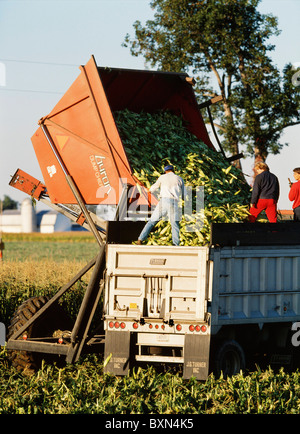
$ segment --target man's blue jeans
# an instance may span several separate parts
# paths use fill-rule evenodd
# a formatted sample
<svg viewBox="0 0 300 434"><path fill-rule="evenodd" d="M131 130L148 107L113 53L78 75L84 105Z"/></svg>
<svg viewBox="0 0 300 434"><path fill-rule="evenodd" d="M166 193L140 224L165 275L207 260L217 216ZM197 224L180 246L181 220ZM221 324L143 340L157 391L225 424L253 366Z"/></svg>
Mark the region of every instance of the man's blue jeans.
<svg viewBox="0 0 300 434"><path fill-rule="evenodd" d="M175 199L165 198L161 198L154 211L150 219L145 226L142 231L139 237L140 240L143 241L147 238L152 228L163 218L168 217L172 227L172 240L174 245L179 245L179 218L178 201Z"/></svg>

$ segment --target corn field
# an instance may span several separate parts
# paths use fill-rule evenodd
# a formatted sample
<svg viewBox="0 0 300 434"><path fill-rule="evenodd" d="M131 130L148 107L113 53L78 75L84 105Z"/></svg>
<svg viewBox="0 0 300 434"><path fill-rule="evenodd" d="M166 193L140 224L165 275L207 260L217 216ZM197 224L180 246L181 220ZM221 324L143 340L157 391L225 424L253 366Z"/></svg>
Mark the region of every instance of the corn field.
<svg viewBox="0 0 300 434"><path fill-rule="evenodd" d="M34 375L26 376L11 366L5 346L0 348L0 414L70 414L147 415L246 414L268 413L273 414L291 414L300 412L300 375L298 371L287 373L282 369L277 372L270 369L262 371L259 367L253 372L245 372L229 378L216 378L211 374L205 382L200 382L194 379L183 380L180 374L171 371L159 372L152 367L133 369L127 377L116 377L103 373L103 358L98 355L83 356L76 364L60 367L56 364L50 365L44 364ZM35 247L37 256L43 257L43 249L47 249L47 242L57 243L56 247L65 242L65 238L53 234L50 240L36 234L32 237L13 236L4 234L5 252L4 260L0 267L0 309L1 321L7 325L16 308L25 300L33 295L46 294L52 295L81 268L90 258L75 261L73 257L74 247L78 239L76 234L69 242L69 247L64 260L24 260L27 242L37 243ZM89 277L85 276L63 301L64 306L71 316L75 316ZM12 244L13 240L19 243L18 257L7 260L14 248ZM93 253L91 240L86 240L89 254Z"/></svg>
<svg viewBox="0 0 300 434"><path fill-rule="evenodd" d="M95 356L89 356L74 365L61 368L44 364L35 375L26 377L9 366L5 351L3 349L0 355L0 414L7 414L148 414L191 414L294 414L300 411L300 377L299 372L288 374L281 370L276 373L271 370L253 372L247 375L242 373L228 379L216 378L212 375L204 382L199 382L194 379L184 380L177 374L156 372L152 367L134 370L127 377L114 377L103 373L103 363Z"/></svg>

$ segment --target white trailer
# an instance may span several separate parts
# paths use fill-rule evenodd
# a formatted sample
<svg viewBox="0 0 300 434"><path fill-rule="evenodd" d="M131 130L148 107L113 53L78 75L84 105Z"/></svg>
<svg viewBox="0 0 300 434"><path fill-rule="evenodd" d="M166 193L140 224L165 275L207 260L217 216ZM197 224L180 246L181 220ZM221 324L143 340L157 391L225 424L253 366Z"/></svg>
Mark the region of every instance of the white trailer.
<svg viewBox="0 0 300 434"><path fill-rule="evenodd" d="M191 247L143 246L111 244L107 246L107 266L104 307L105 347L106 371L120 375L127 374L129 368L137 363L176 365L182 366L184 378L194 377L205 380L211 369L219 373L232 374L244 369L248 360L255 356L258 363L264 359L269 363L291 364L292 350L290 334L292 324L300 319L300 246L269 245L265 246L229 246Z"/></svg>

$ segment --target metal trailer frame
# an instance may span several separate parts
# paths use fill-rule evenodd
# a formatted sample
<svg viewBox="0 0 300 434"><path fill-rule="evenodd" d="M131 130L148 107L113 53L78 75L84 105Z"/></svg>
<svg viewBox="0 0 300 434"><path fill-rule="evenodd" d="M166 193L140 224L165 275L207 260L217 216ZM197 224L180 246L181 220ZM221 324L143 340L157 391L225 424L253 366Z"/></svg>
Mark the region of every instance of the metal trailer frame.
<svg viewBox="0 0 300 434"><path fill-rule="evenodd" d="M76 213L70 209L58 205L54 205L46 199L47 195L47 188L42 183L19 169L12 178L10 185L29 194L34 198L40 200L89 229L93 234L99 245L100 250L98 256L91 261L72 279L65 285L40 309L19 329L8 338L7 345L7 350L17 350L61 355L65 355L67 363L72 363L77 361L85 344L101 344L105 341L103 336L93 336L93 339L88 341L88 332L98 303L104 286L99 284L105 268L105 251L104 234L107 232L100 226L97 227L95 223L102 223L94 214L94 220L86 207L79 190L73 180L59 155L56 151L55 145L52 141L46 130L43 130L56 158L62 169L69 186L77 201L80 211ZM52 337L36 338L27 338L20 341L20 338L27 328L44 315L46 311L52 307L54 303L57 303L61 296L75 284L88 271L94 266L93 272L79 310L78 314L69 338L64 340L64 344L58 343L56 339Z"/></svg>
<svg viewBox="0 0 300 434"><path fill-rule="evenodd" d="M105 261L105 247L102 246L97 257L91 261L72 279L65 285L39 310L21 327L7 340L7 350L14 350L36 352L50 354L65 355L67 362L72 363L78 360L83 348L84 344L90 345L95 342L99 343L103 343L103 336L95 336L88 343L88 331L100 297L104 286L100 286L100 276L104 269ZM85 294L83 298L81 306L69 339L64 340L64 344L58 342L57 338L50 337L36 338L30 338L22 339L24 332L36 321L42 318L46 311L52 307L54 303L57 303L61 296L67 291L88 271L92 268L94 269Z"/></svg>

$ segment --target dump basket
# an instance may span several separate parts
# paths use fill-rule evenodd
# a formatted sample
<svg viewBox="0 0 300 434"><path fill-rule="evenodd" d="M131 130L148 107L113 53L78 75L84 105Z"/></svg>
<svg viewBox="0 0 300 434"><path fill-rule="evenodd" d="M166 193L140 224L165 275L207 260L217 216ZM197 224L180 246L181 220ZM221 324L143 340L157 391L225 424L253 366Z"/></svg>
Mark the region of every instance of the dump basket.
<svg viewBox="0 0 300 434"><path fill-rule="evenodd" d="M209 147L213 148L197 104L190 77L186 74L97 67L93 56L86 65L80 67L80 74L50 113L39 121L39 127L31 139L40 165L51 203L74 204L78 202L68 182L68 175L72 178L85 204L99 204L118 205L125 185L141 185L141 200L148 201L147 192L139 181L134 177L114 119L114 112L126 109L136 112L154 112L158 110L168 110L175 114L182 116L187 123L189 130Z"/></svg>

